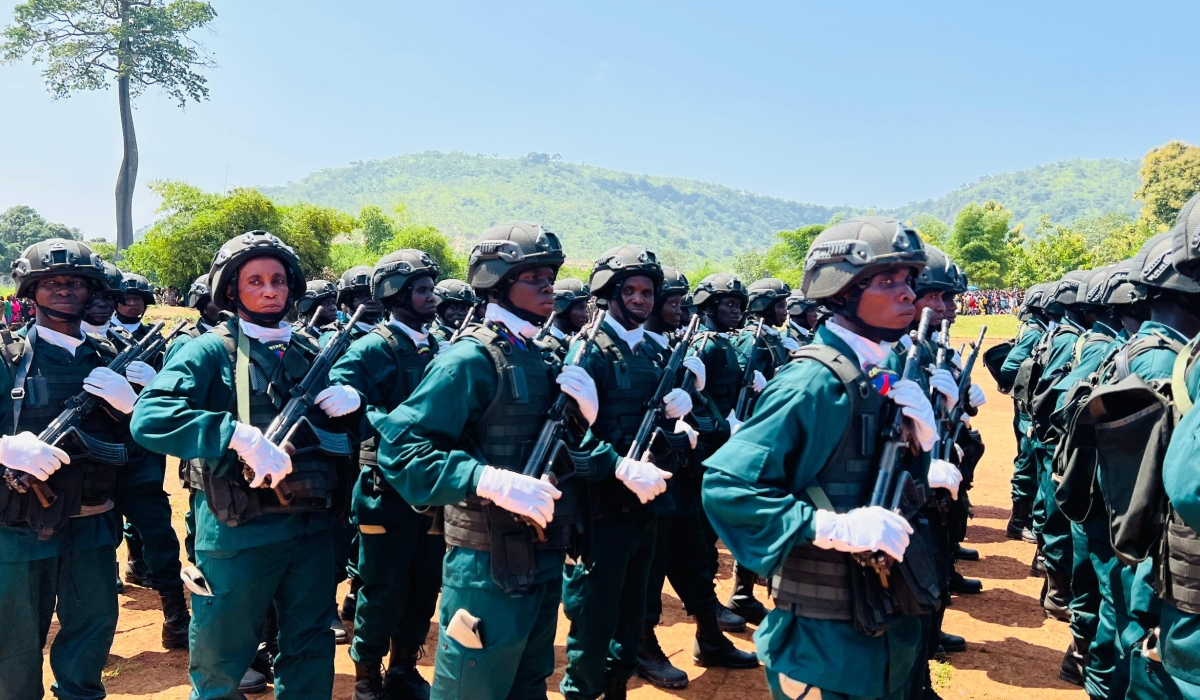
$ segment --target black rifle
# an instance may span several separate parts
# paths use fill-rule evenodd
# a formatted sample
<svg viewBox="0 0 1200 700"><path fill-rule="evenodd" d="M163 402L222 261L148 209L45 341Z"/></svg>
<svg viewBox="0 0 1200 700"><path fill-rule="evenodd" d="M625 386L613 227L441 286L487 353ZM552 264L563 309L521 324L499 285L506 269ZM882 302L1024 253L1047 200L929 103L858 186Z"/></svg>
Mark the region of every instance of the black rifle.
<svg viewBox="0 0 1200 700"><path fill-rule="evenodd" d="M539 342L543 340L546 335L550 333L550 329L557 317L558 313L557 310L552 313L541 327L533 338L533 342Z"/></svg>
<svg viewBox="0 0 1200 700"><path fill-rule="evenodd" d="M461 322L459 326L450 337L447 344L453 344L462 335L469 325L473 322L477 307L473 305L469 310L467 314Z"/></svg>
<svg viewBox="0 0 1200 700"><path fill-rule="evenodd" d="M327 383L329 371L334 363L345 351L351 340L351 332L358 322L365 308L360 305L346 325L337 331L325 347L320 350L304 378L290 389L288 402L263 432L265 439L292 455L311 449L318 449L328 454L346 457L352 453L348 436L319 429L307 419L307 415L315 403L316 387ZM286 482L272 483L268 477L263 483L273 489L281 505L289 506L294 496ZM243 469L243 476L250 482L254 477L253 471L247 464Z"/></svg>
<svg viewBox="0 0 1200 700"><path fill-rule="evenodd" d="M911 447L904 438L903 431L904 416L901 407L897 406L891 424L884 434L887 439L881 454L879 468L870 503L871 506L879 506L898 513L906 495L916 491L911 473L903 467L902 462L905 458L904 451L911 451ZM916 333L912 337L913 342L907 353L900 379L915 380L921 370L918 359L921 347L927 339L932 311L924 308ZM888 580L894 560L891 556L884 552L863 552L854 555L861 565L872 567L877 573L884 588L888 588Z"/></svg>
<svg viewBox="0 0 1200 700"><path fill-rule="evenodd" d="M930 397L941 436L948 436L952 427L950 423L950 413L945 406L945 401L940 393L935 389L931 388ZM943 319L940 325L940 331L934 365L934 369L946 369L950 349L948 336L949 328L949 320ZM940 455L940 441L938 446L934 451L934 455Z"/></svg>
<svg viewBox="0 0 1200 700"><path fill-rule="evenodd" d="M665 406L663 402L667 394L674 389L675 380L687 352L691 341L699 327L699 316L694 316L681 339L676 345L664 368L662 377L656 390L649 400L641 423L627 454L627 458L640 461L650 449L657 433L656 428L659 421L665 414ZM695 382L695 375L689 373L683 383L683 387L689 394Z"/></svg>
<svg viewBox="0 0 1200 700"><path fill-rule="evenodd" d="M755 368L754 366L757 352L760 346L765 323L761 318L754 336L754 342L749 353L741 384L741 389L738 396L735 411L735 416L739 421L743 421L748 417L753 390L752 389Z"/></svg>
<svg viewBox="0 0 1200 700"><path fill-rule="evenodd" d="M144 348L141 353L137 356L136 360L145 363L147 363L154 358L165 349L169 342L177 336L187 325L187 321L183 320L173 327L168 334L148 333L146 337L155 337L154 341Z"/></svg>
<svg viewBox="0 0 1200 700"><path fill-rule="evenodd" d="M949 416L950 436L944 436L935 455L940 458L949 461L953 447L957 440L962 427L962 417L967 410L970 389L972 385L971 379L974 366L980 354L987 328L985 324L981 329L976 341L971 346L973 351L970 357L965 362L959 377L958 387L959 391L959 401Z"/></svg>
<svg viewBox="0 0 1200 700"><path fill-rule="evenodd" d="M37 436L40 441L64 450L72 459L83 458L104 464L121 465L127 462L127 450L123 444L105 442L86 435L79 427L85 418L104 401L85 390L65 401L65 409ZM152 355L147 351L164 339L160 332L166 321L158 321L140 341L130 342L106 367L123 376L130 363ZM43 508L50 508L58 498L48 484L27 473L21 473L6 468L4 478L9 488L20 493L33 490Z"/></svg>

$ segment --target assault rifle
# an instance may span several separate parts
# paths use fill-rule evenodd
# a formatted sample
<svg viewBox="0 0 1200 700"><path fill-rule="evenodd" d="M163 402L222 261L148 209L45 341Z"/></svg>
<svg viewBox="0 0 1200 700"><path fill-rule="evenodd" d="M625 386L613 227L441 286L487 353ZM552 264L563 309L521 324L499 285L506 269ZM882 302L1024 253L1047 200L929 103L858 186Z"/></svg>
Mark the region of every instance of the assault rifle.
<svg viewBox="0 0 1200 700"><path fill-rule="evenodd" d="M971 344L972 354L965 362L959 377L959 401L949 415L950 437L944 436L935 455L940 458L949 461L953 447L963 426L961 419L967 409L969 394L972 385L971 378L974 366L981 352L982 345L987 329L985 324L981 329L976 341Z"/></svg>
<svg viewBox="0 0 1200 700"><path fill-rule="evenodd" d="M320 350L305 377L288 392L290 397L284 407L263 432L265 439L284 450L290 455L314 449L336 456L347 456L351 454L351 446L348 436L319 429L308 420L307 415L314 405L315 389L327 381L329 372L333 364L345 351L351 340L351 332L358 322L364 310L364 306L360 304L347 324L337 331L325 347ZM285 481L272 483L269 478L263 482L273 489L281 505L289 506L295 495ZM254 472L247 464L243 469L243 476L249 481L254 479Z"/></svg>
<svg viewBox="0 0 1200 700"><path fill-rule="evenodd" d="M461 322L459 326L454 332L448 340L448 344L453 344L464 332L467 328L474 320L477 308L476 306L472 305L467 314Z"/></svg>
<svg viewBox="0 0 1200 700"><path fill-rule="evenodd" d="M699 316L694 316L681 339L676 345L664 369L660 383L647 404L647 409L627 455L628 459L641 460L649 452L656 434L656 425L665 413L664 398L674 387L676 377L688 350L690 344L699 327ZM684 379L683 388L690 393L696 377L690 373Z"/></svg>
<svg viewBox="0 0 1200 700"><path fill-rule="evenodd" d="M90 437L79 428L85 418L102 403L102 399L86 391L82 391L66 401L64 410L38 435L38 440L62 449L74 460L80 458L111 465L123 465L128 459L126 445L106 442ZM160 332L166 321L158 321L140 341L130 342L106 367L123 376L130 363L152 356L151 350L164 340ZM22 494L32 489L43 508L50 508L58 498L48 484L27 473L6 469L3 476L9 488ZM18 387L24 397L24 387ZM172 334L179 332L177 326Z"/></svg>
<svg viewBox="0 0 1200 700"><path fill-rule="evenodd" d="M553 325L559 312L556 309L547 319L535 335L533 339L534 342L540 342L550 333L550 329Z"/></svg>
<svg viewBox="0 0 1200 700"><path fill-rule="evenodd" d="M903 434L904 413L897 405L892 422L884 434L887 439L881 454L879 468L870 503L871 506L879 506L899 513L905 496L915 493L915 485L911 473L903 467L904 452L911 449ZM900 379L915 380L921 370L918 360L920 349L928 336L932 310L923 309L917 331L911 336L913 341L907 353ZM889 588L888 578L895 559L884 552L863 552L854 555L861 565L872 567L877 573L884 588Z"/></svg>
<svg viewBox="0 0 1200 700"><path fill-rule="evenodd" d="M743 375L735 410L735 416L740 421L744 421L748 417L753 390L752 389L755 367L754 367L756 355L760 345L765 322L760 319L754 337L754 342L751 348Z"/></svg>

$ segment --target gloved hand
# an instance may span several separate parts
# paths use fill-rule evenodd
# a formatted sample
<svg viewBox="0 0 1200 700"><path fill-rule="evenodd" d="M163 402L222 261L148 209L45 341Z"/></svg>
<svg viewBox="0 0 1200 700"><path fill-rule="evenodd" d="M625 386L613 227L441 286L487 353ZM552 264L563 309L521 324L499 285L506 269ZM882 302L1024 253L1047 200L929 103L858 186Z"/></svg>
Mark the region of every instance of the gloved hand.
<svg viewBox="0 0 1200 700"><path fill-rule="evenodd" d="M138 384L144 387L150 383L157 375L156 371L148 364L140 361L133 361L127 366L125 375L129 382Z"/></svg>
<svg viewBox="0 0 1200 700"><path fill-rule="evenodd" d="M752 382L752 388L755 393L761 393L766 386L767 381L764 375L758 370L754 370Z"/></svg>
<svg viewBox="0 0 1200 700"><path fill-rule="evenodd" d="M599 405L597 391L594 381L582 367L572 365L564 367L557 378L557 382L563 392L575 400L583 417L589 426L595 422L598 412Z"/></svg>
<svg viewBox="0 0 1200 700"><path fill-rule="evenodd" d="M901 406L903 415L909 419L910 425L922 451L930 451L938 439L933 409L927 397L916 382L909 380L901 380L894 384L888 394L888 398L892 399L897 405Z"/></svg>
<svg viewBox="0 0 1200 700"><path fill-rule="evenodd" d="M126 378L105 367L97 367L88 374L83 383L84 390L104 400L116 410L124 414L130 414L137 400L137 394Z"/></svg>
<svg viewBox="0 0 1200 700"><path fill-rule="evenodd" d="M880 506L869 506L855 509L843 514L825 510L818 510L814 513L813 522L815 533L813 544L817 547L850 553L883 551L898 561L902 561L913 530L909 522L899 515Z"/></svg>
<svg viewBox="0 0 1200 700"><path fill-rule="evenodd" d="M696 356L687 356L682 362L682 366L696 377L695 386L696 391L703 391L706 385L706 368L702 360Z"/></svg>
<svg viewBox="0 0 1200 700"><path fill-rule="evenodd" d="M987 401L986 395L980 385L972 383L968 392L968 401L971 406L977 408L983 406Z"/></svg>
<svg viewBox="0 0 1200 700"><path fill-rule="evenodd" d="M781 345L790 352L794 352L800 349L800 345L794 338L785 335L781 339Z"/></svg>
<svg viewBox="0 0 1200 700"><path fill-rule="evenodd" d="M615 471L615 476L632 492L636 495L642 504L648 503L666 490L666 479L672 477L670 473L659 469L653 464L624 457Z"/></svg>
<svg viewBox="0 0 1200 700"><path fill-rule="evenodd" d="M38 439L32 432L26 431L0 438L0 463L15 471L27 473L44 482L64 464L70 464L70 459L67 453Z"/></svg>
<svg viewBox="0 0 1200 700"><path fill-rule="evenodd" d="M735 435L742 425L743 421L738 420L736 416L736 409L732 409L726 418L726 419L730 426L730 436Z"/></svg>
<svg viewBox="0 0 1200 700"><path fill-rule="evenodd" d="M681 418L689 414L693 407L693 403L689 393L680 388L674 388L664 398L665 416L670 419L676 419Z"/></svg>
<svg viewBox="0 0 1200 700"><path fill-rule="evenodd" d="M957 403L959 398L958 391L958 386L953 376L948 370L942 369L938 369L931 365L929 368L930 374L929 383L932 389L942 394L943 402L946 411L952 410Z"/></svg>
<svg viewBox="0 0 1200 700"><path fill-rule="evenodd" d="M957 500L959 489L963 476L956 466L949 462L941 459L932 459L927 476L928 485L932 488L944 488L950 491L953 500Z"/></svg>
<svg viewBox="0 0 1200 700"><path fill-rule="evenodd" d="M689 440L692 450L696 449L698 442L698 432L691 427L688 423L682 420L677 420L674 429L673 433L680 434L686 434Z"/></svg>
<svg viewBox="0 0 1200 700"><path fill-rule="evenodd" d="M561 492L547 481L538 479L516 472L497 468L489 465L483 468L476 490L477 496L491 501L498 506L513 513L528 517L543 528L554 519L554 500L561 498Z"/></svg>
<svg viewBox="0 0 1200 700"><path fill-rule="evenodd" d="M355 412L361 405L361 396L356 390L348 386L335 384L328 387L315 396L315 402L329 417L334 418L346 415Z"/></svg>
<svg viewBox="0 0 1200 700"><path fill-rule="evenodd" d="M290 456L284 450L268 441L258 428L240 422L235 424L234 432L228 447L235 451L253 472L254 477L248 485L253 488L277 485L292 471ZM266 483L269 476L270 483Z"/></svg>

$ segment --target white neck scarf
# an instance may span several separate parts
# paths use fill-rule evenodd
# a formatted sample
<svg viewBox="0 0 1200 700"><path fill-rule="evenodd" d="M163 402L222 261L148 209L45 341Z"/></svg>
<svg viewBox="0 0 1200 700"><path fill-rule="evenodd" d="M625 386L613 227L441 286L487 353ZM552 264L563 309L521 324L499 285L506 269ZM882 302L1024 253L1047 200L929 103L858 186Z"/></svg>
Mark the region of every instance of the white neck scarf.
<svg viewBox="0 0 1200 700"><path fill-rule="evenodd" d="M238 320L240 331L249 337L263 343L273 342L277 342L289 343L292 333L292 328L290 324L282 320L277 328L271 328L255 324L240 318Z"/></svg>
<svg viewBox="0 0 1200 700"><path fill-rule="evenodd" d="M861 368L865 371L872 366L881 366L892 351L895 343L877 342L869 340L838 324L836 316L825 324L827 328L845 342L858 357Z"/></svg>
<svg viewBox="0 0 1200 700"><path fill-rule="evenodd" d="M525 339L533 338L538 333L538 327L520 318L497 304L488 303L484 318L485 323L494 322L502 325L511 332Z"/></svg>
<svg viewBox="0 0 1200 700"><path fill-rule="evenodd" d="M35 326L29 330L27 338L34 340L39 338L49 343L65 350L73 356L76 354L76 349L85 342L86 336L77 338L54 330L44 326Z"/></svg>
<svg viewBox="0 0 1200 700"><path fill-rule="evenodd" d="M397 328L406 334L414 343L418 348L428 346L428 330L423 328L423 331L417 331L398 319L394 314L390 316L389 324Z"/></svg>
<svg viewBox="0 0 1200 700"><path fill-rule="evenodd" d="M612 334L625 341L632 351L636 351L643 339L644 335L643 325L639 325L633 329L626 330L618 321L606 315L604 322L606 327Z"/></svg>

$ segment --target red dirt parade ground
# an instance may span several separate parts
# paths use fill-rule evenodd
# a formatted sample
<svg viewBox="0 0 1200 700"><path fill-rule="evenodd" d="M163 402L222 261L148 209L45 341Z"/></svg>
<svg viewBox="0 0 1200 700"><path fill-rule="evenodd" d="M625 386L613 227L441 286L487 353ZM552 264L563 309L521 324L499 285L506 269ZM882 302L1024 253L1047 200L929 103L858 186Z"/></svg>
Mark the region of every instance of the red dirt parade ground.
<svg viewBox="0 0 1200 700"><path fill-rule="evenodd" d="M998 391L982 366L975 379L985 388L989 401L974 422L988 446L970 495L975 508L966 545L980 550L981 561L959 563L959 569L965 576L982 579L985 592L975 597L955 597L945 619L945 629L968 639L968 651L948 656L947 663L935 665L934 672L942 698L1027 698L1033 700L1082 697L1082 691L1058 680L1057 673L1062 654L1070 640L1067 624L1045 618L1037 602L1042 580L1027 576L1034 545L1005 540L1004 530L1010 507L1009 484L1015 447L1012 426L1012 401ZM162 618L156 592L128 585L120 596L120 620L104 677L110 698L181 700L189 695L187 651L163 651L159 639ZM676 697L692 699L755 700L768 698L763 670L737 671L698 668L690 662L694 626L686 616L678 599L668 587L665 593L663 624L657 632L664 650L692 681L683 691L662 691L636 678L630 682L630 697L639 700ZM344 645L337 648L334 698L345 700L352 696L353 666ZM557 666L549 685L551 698L562 698L556 691L565 663L566 618L560 615L556 644ZM177 480L168 476L167 483L181 540L186 502ZM732 559L723 549L717 586L723 600L732 586ZM437 630L434 625L426 646L429 655L419 661L421 673L431 679ZM753 651L752 631L733 636L738 647ZM48 659L44 667L46 688L52 681ZM252 700L271 698L269 691ZM57 621L49 633L52 640L57 628ZM168 475L176 473L169 464Z"/></svg>

